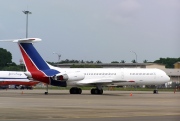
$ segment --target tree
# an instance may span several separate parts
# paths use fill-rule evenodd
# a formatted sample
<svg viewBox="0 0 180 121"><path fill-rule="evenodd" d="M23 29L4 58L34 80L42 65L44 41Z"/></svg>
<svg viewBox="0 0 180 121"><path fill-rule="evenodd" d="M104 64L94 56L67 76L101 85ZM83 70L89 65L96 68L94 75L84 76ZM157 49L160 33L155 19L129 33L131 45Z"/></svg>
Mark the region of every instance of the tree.
<svg viewBox="0 0 180 121"><path fill-rule="evenodd" d="M135 63L136 63L136 60L133 60L130 62Z"/></svg>
<svg viewBox="0 0 180 121"><path fill-rule="evenodd" d="M84 61L82 59L80 63L84 63Z"/></svg>
<svg viewBox="0 0 180 121"><path fill-rule="evenodd" d="M122 59L120 63L125 63L124 59L123 61Z"/></svg>
<svg viewBox="0 0 180 121"><path fill-rule="evenodd" d="M93 63L93 61L86 61L86 63Z"/></svg>
<svg viewBox="0 0 180 121"><path fill-rule="evenodd" d="M8 51L6 49L0 48L0 69L1 69L6 66L8 66L8 63L12 63L12 54Z"/></svg>
<svg viewBox="0 0 180 121"><path fill-rule="evenodd" d="M155 60L154 63L163 64L164 64L166 68L174 68L174 64L177 62L180 62L180 58L160 58L159 60Z"/></svg>
<svg viewBox="0 0 180 121"><path fill-rule="evenodd" d="M9 71L25 71L24 68L23 70L20 64L19 66L17 65L13 62L12 63L8 63L8 65L3 68L2 69L2 70Z"/></svg>
<svg viewBox="0 0 180 121"><path fill-rule="evenodd" d="M143 63L147 63L148 60L145 59L143 62Z"/></svg>
<svg viewBox="0 0 180 121"><path fill-rule="evenodd" d="M103 63L99 60L97 60L96 63Z"/></svg>
<svg viewBox="0 0 180 121"><path fill-rule="evenodd" d="M117 61L113 61L110 63L120 63Z"/></svg>

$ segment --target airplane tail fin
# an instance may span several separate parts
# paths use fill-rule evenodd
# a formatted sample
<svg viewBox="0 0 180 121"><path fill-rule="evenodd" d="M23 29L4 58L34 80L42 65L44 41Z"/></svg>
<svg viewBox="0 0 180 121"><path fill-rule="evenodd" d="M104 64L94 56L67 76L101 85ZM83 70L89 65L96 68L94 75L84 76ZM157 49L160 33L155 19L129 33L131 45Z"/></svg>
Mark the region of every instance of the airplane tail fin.
<svg viewBox="0 0 180 121"><path fill-rule="evenodd" d="M20 49L21 53L23 57L24 63L25 61L26 69L30 72L40 70L47 70L51 68L48 65L39 54L35 48L34 47L32 43L18 43L18 45Z"/></svg>
<svg viewBox="0 0 180 121"><path fill-rule="evenodd" d="M28 39L23 39L15 40L12 42L17 42L18 44L22 55L27 69L30 72L35 72L39 71L43 72L46 76L51 76L56 74L59 73L58 71L51 69L47 63L40 55L34 47L33 44L33 42L37 42L42 40L38 38L26 38Z"/></svg>
<svg viewBox="0 0 180 121"><path fill-rule="evenodd" d="M33 45L34 42L37 42L42 40L38 38L23 38L25 39L8 40L1 40L4 41L10 41L18 43L18 45L24 61L25 63L26 68L28 72L25 72L26 75L33 78L33 79L44 82L45 83L50 84L56 86L66 86L66 83L59 82L54 80L52 77L55 75L61 73L53 67L48 65L46 61L42 58Z"/></svg>

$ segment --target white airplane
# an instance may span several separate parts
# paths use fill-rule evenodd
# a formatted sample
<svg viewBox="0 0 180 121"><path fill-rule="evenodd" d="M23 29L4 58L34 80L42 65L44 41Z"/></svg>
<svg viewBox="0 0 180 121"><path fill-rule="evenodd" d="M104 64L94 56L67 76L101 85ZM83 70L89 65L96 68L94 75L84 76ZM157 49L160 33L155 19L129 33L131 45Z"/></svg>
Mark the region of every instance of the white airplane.
<svg viewBox="0 0 180 121"><path fill-rule="evenodd" d="M26 87L30 89L33 88L31 87L35 85L40 82L38 81L29 80L28 77L23 73L25 72L13 71L0 71L0 86L2 86L15 85L15 88L18 88L20 85L22 89L25 87Z"/></svg>
<svg viewBox="0 0 180 121"><path fill-rule="evenodd" d="M125 68L115 69L114 68L110 69L88 68L83 69L79 68L67 68L69 69L55 67L50 65L45 61L43 59L34 47L32 43L35 42L41 41L41 39L37 38L24 38L26 39L9 40L18 43L19 47L25 63L27 71L29 72L25 72L25 74L29 77L31 77L36 80L43 82L47 84L47 90L44 94L48 94L48 84L51 85L64 87L68 86L72 87L70 90L70 94L80 94L82 93L81 86L92 86L97 87L92 89L91 90L91 94L103 94L103 86L110 85L108 84L125 85L156 85L163 84L169 81L170 79L168 75L163 71L158 69L147 69L129 68L123 69ZM153 92L156 93L158 92L157 89Z"/></svg>

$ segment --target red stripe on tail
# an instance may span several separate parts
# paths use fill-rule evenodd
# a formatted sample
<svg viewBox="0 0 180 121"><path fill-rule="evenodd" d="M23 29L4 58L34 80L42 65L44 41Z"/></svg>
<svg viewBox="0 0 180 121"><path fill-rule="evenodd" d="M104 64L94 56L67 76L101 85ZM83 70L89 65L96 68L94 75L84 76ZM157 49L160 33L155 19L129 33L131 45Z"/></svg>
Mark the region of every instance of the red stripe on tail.
<svg viewBox="0 0 180 121"><path fill-rule="evenodd" d="M20 44L19 46L20 50L22 54L23 58L24 59L27 70L31 73L33 79L40 81L45 83L50 84L49 77L48 77L43 73L39 70L37 68L31 60L27 54L21 46Z"/></svg>

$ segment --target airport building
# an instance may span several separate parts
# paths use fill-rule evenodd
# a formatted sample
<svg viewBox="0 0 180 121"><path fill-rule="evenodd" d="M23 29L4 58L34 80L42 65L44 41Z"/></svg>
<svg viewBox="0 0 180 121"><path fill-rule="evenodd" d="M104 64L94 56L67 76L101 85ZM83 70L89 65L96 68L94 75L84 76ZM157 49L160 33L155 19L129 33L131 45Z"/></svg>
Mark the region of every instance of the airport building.
<svg viewBox="0 0 180 121"><path fill-rule="evenodd" d="M176 62L174 65L175 70L176 69L180 69L180 62Z"/></svg>
<svg viewBox="0 0 180 121"><path fill-rule="evenodd" d="M74 66L74 65L78 66L85 65L93 65L97 67L104 68L154 68L165 69L165 65L161 64L149 63L69 63L65 64L58 64L54 65L62 68L70 68Z"/></svg>

